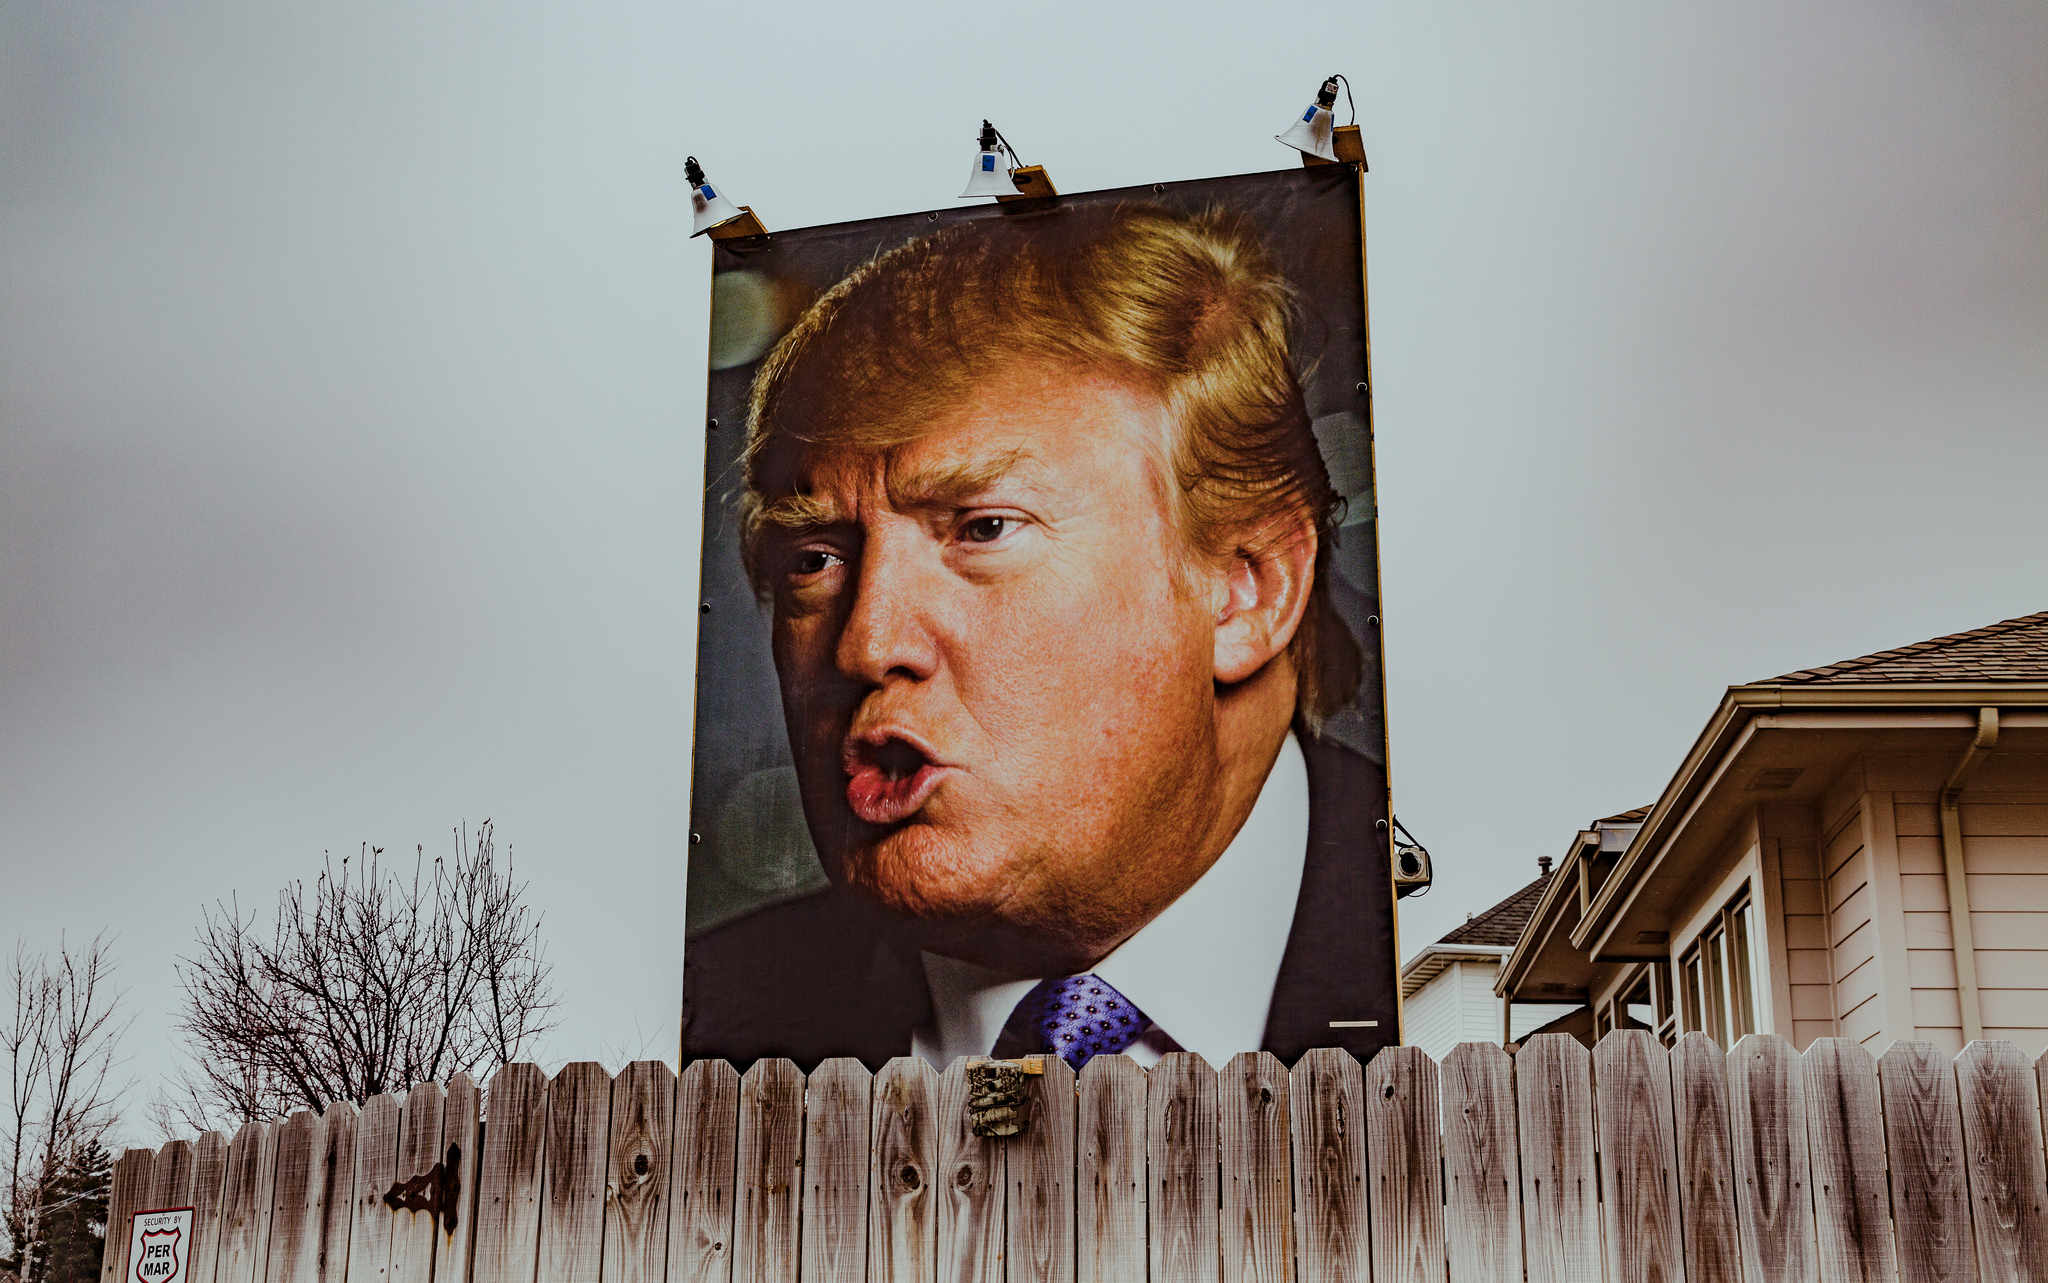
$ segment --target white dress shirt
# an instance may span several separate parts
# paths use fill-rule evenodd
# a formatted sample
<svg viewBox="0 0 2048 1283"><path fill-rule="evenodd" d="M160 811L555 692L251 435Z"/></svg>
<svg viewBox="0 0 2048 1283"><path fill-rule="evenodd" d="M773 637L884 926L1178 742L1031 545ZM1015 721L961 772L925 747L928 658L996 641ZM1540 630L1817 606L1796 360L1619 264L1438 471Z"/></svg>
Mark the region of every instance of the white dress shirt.
<svg viewBox="0 0 2048 1283"><path fill-rule="evenodd" d="M1175 1049L1197 1052L1219 1069L1232 1055L1261 1048L1271 998L1294 919L1306 852L1309 818L1308 779L1301 749L1290 732L1248 818L1224 852L1193 886L1091 970L1137 1006L1152 1023L1125 1054L1147 1067ZM921 956L932 1000L933 1023L913 1034L913 1051L942 1069L956 1057L989 1055L1016 1005L1042 977L1022 976L927 952Z"/></svg>

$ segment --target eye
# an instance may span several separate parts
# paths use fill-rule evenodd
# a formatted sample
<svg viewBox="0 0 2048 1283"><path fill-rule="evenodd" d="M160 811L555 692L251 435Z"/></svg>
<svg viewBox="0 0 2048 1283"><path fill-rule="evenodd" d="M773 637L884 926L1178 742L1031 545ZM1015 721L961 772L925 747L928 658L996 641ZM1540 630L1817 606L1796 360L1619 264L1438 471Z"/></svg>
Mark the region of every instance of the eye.
<svg viewBox="0 0 2048 1283"><path fill-rule="evenodd" d="M960 529L961 536L965 541L975 543L991 543L1000 538L1015 524L1014 519L996 516L983 516L971 519L963 524Z"/></svg>
<svg viewBox="0 0 2048 1283"><path fill-rule="evenodd" d="M801 549L792 556L790 564L790 573L795 576L806 577L819 574L840 563L841 559L834 554L824 549Z"/></svg>

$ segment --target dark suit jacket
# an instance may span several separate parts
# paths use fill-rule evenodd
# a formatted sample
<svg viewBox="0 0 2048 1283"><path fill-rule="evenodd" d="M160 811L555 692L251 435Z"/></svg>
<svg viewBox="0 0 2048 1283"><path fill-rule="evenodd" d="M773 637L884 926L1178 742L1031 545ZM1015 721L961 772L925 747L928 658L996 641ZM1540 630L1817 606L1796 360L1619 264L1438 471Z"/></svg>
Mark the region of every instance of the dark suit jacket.
<svg viewBox="0 0 2048 1283"><path fill-rule="evenodd" d="M789 1057L807 1072L829 1056L854 1056L876 1070L889 1058L911 1053L912 1031L930 1021L930 1000L918 952L900 942L878 910L854 895L832 890L764 909L706 932L686 945L682 1048L685 1060L720 1057L741 1068L766 1057ZM1337 1045L1363 1058L1398 1040L1393 898L1388 862L1386 777L1383 768L1341 744L1316 738L1297 725L1308 774L1311 812L1304 871L1296 911L1271 1003L1263 1047L1290 1064L1309 1048ZM1331 1021L1369 1021L1377 1026L1332 1028Z"/></svg>

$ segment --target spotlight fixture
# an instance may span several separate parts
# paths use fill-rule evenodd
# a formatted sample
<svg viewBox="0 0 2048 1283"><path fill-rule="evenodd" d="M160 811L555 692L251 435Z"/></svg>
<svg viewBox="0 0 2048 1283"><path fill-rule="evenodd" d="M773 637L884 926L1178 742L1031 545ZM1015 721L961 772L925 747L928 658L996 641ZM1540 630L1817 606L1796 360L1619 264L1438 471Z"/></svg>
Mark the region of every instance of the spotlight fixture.
<svg viewBox="0 0 2048 1283"><path fill-rule="evenodd" d="M764 234L766 229L748 207L734 205L709 182L698 160L692 156L685 158L685 177L691 187L691 200L694 218L692 237L709 233L714 240Z"/></svg>
<svg viewBox="0 0 2048 1283"><path fill-rule="evenodd" d="M1434 880L1429 852L1395 818L1393 825L1392 873L1397 899L1427 892Z"/></svg>
<svg viewBox="0 0 2048 1283"><path fill-rule="evenodd" d="M1355 103L1352 99L1348 79L1339 74L1333 74L1322 83L1313 103L1276 140L1301 152L1305 164L1332 163L1355 163L1364 165L1365 157L1356 122ZM1341 127L1335 126L1333 109L1340 81L1351 109L1352 124Z"/></svg>
<svg viewBox="0 0 2048 1283"><path fill-rule="evenodd" d="M978 139L978 150L966 189L961 194L961 199L989 196L1006 201L1058 195L1042 166L1023 166L1005 137L985 118Z"/></svg>

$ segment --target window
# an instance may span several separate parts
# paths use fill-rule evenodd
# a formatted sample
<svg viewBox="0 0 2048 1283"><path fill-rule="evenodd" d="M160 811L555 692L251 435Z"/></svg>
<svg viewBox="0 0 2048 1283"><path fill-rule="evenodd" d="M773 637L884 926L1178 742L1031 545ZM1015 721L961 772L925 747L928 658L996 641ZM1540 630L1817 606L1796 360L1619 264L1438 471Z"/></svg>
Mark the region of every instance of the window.
<svg viewBox="0 0 2048 1283"><path fill-rule="evenodd" d="M1725 1048L1757 1029L1753 971L1754 911L1746 886L1707 926L1680 961L1684 1028L1706 1032Z"/></svg>

